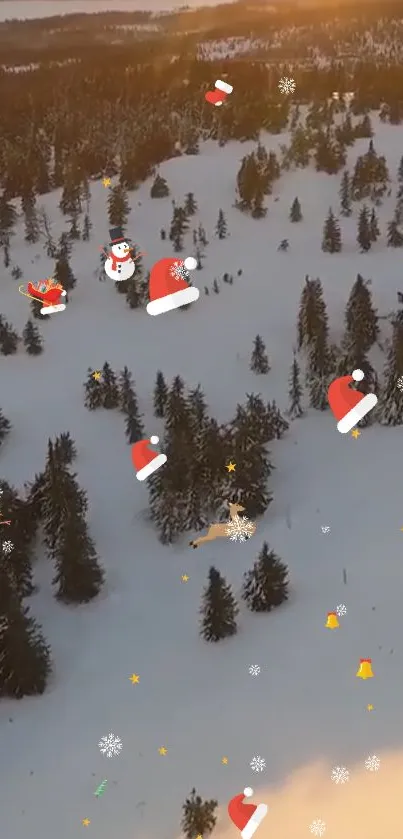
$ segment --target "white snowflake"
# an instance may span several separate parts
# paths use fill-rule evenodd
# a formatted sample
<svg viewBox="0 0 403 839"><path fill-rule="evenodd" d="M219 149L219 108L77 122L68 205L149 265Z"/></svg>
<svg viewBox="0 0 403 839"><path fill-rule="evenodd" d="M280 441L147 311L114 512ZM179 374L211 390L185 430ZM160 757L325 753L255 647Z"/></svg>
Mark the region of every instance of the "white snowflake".
<svg viewBox="0 0 403 839"><path fill-rule="evenodd" d="M107 757L118 756L123 746L122 742L119 737L111 733L109 735L102 737L98 745L100 750L102 754L106 754Z"/></svg>
<svg viewBox="0 0 403 839"><path fill-rule="evenodd" d="M291 78L284 77L280 79L278 86L279 91L283 94L289 94L294 92L296 88L295 81Z"/></svg>
<svg viewBox="0 0 403 839"><path fill-rule="evenodd" d="M348 769L345 767L337 766L332 769L331 777L332 781L338 784L344 784L348 782L350 778L350 774Z"/></svg>
<svg viewBox="0 0 403 839"><path fill-rule="evenodd" d="M251 665L249 668L249 674L256 676L260 674L261 670L260 666L258 665Z"/></svg>
<svg viewBox="0 0 403 839"><path fill-rule="evenodd" d="M311 833L315 835L320 837L324 835L326 828L326 823L320 819L316 819L310 824L309 828Z"/></svg>
<svg viewBox="0 0 403 839"><path fill-rule="evenodd" d="M230 539L232 541L244 542L253 535L254 529L254 524L246 517L240 517L236 514L228 524L226 530L226 534Z"/></svg>
<svg viewBox="0 0 403 839"><path fill-rule="evenodd" d="M178 281L183 280L189 283L190 277L189 271L186 268L184 262L180 260L176 260L173 264L170 269L170 274L172 278Z"/></svg>
<svg viewBox="0 0 403 839"><path fill-rule="evenodd" d="M402 391L403 391L403 376L400 376L397 381L397 388Z"/></svg>
<svg viewBox="0 0 403 839"><path fill-rule="evenodd" d="M260 756L256 754L252 759L250 763L250 766L253 771L258 773L263 771L266 767L266 760Z"/></svg>
<svg viewBox="0 0 403 839"><path fill-rule="evenodd" d="M2 549L5 554L7 554L11 553L14 547L13 543L10 541L6 541L2 543Z"/></svg>
<svg viewBox="0 0 403 839"><path fill-rule="evenodd" d="M329 533L330 531L330 526L322 526L321 529L323 533Z"/></svg>
<svg viewBox="0 0 403 839"><path fill-rule="evenodd" d="M380 767L380 759L375 755L371 755L373 756L368 756L368 757L365 762L365 768L370 771L373 772L378 771Z"/></svg>
<svg viewBox="0 0 403 839"><path fill-rule="evenodd" d="M344 603L340 604L336 607L336 614L339 616L337 617L341 617L347 614L347 608Z"/></svg>

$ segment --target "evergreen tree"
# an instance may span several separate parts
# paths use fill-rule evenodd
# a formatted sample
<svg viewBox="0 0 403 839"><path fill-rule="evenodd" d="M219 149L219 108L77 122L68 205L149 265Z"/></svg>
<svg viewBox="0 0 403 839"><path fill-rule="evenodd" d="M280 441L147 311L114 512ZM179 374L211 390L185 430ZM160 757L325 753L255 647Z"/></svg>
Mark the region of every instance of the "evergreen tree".
<svg viewBox="0 0 403 839"><path fill-rule="evenodd" d="M40 234L39 225L36 213L36 200L35 195L31 189L30 191L23 195L21 203L24 216L25 228L25 241L29 244L35 243L39 240Z"/></svg>
<svg viewBox="0 0 403 839"><path fill-rule="evenodd" d="M304 346L308 346L318 337L323 337L327 340L328 330L328 319L325 301L323 298L323 291L321 283L319 279L310 279L306 274L305 283L301 295L297 326L298 336L298 351Z"/></svg>
<svg viewBox="0 0 403 839"><path fill-rule="evenodd" d="M215 230L216 236L221 240L227 238L228 232L227 228L227 224L223 210L220 207L218 217Z"/></svg>
<svg viewBox="0 0 403 839"><path fill-rule="evenodd" d="M102 369L102 406L107 409L117 408L119 405L119 391L115 374L108 362L105 362Z"/></svg>
<svg viewBox="0 0 403 839"><path fill-rule="evenodd" d="M55 438L54 448L55 456L58 462L60 462L65 466L70 465L77 455L76 445L69 432L63 432Z"/></svg>
<svg viewBox="0 0 403 839"><path fill-rule="evenodd" d="M70 266L68 254L63 252L60 252L57 258L54 271L54 278L56 282L62 285L67 292L73 289L76 284L76 279Z"/></svg>
<svg viewBox="0 0 403 839"><path fill-rule="evenodd" d="M35 355L41 354L43 350L43 340L39 331L30 318L26 324L23 331L23 340L24 346L28 354Z"/></svg>
<svg viewBox="0 0 403 839"><path fill-rule="evenodd" d="M16 490L6 482L2 482L0 486L2 491L1 500L1 507L6 513L5 518L11 520L4 535L13 546L11 557L4 550L0 553L0 557L4 560L3 565L15 592L21 598L30 596L34 591L32 572L32 553L31 548L37 532L37 523L31 512L30 501L20 498Z"/></svg>
<svg viewBox="0 0 403 839"><path fill-rule="evenodd" d="M188 192L185 197L184 209L187 216L193 216L197 211L197 203L192 192Z"/></svg>
<svg viewBox="0 0 403 839"><path fill-rule="evenodd" d="M110 189L108 199L108 213L109 225L111 228L119 226L125 228L128 220L130 209L126 190L120 183Z"/></svg>
<svg viewBox="0 0 403 839"><path fill-rule="evenodd" d="M83 241L89 241L92 227L91 221L88 213L86 213L84 217L83 225L82 236Z"/></svg>
<svg viewBox="0 0 403 839"><path fill-rule="evenodd" d="M342 216L346 217L350 217L352 213L351 198L351 191L350 178L349 174L346 169L343 174L341 183L340 192L340 211Z"/></svg>
<svg viewBox="0 0 403 839"><path fill-rule="evenodd" d="M25 696L43 694L51 671L50 649L46 643L39 626L29 614L29 609L23 607L20 599L16 593L2 564L0 564L0 696L19 699Z"/></svg>
<svg viewBox="0 0 403 839"><path fill-rule="evenodd" d="M254 346L251 357L250 369L257 374L267 374L270 369L268 358L265 345L260 335L257 335L254 341Z"/></svg>
<svg viewBox="0 0 403 839"><path fill-rule="evenodd" d="M376 242L380 234L377 216L374 208L372 208L369 224L370 233L371 241Z"/></svg>
<svg viewBox="0 0 403 839"><path fill-rule="evenodd" d="M325 411L328 406L327 393L330 382L335 366L335 360L328 347L327 336L323 334L316 337L309 347L307 371L306 377L309 391L309 398L310 406L318 410Z"/></svg>
<svg viewBox="0 0 403 839"><path fill-rule="evenodd" d="M242 593L242 597L251 611L258 612L268 612L288 599L288 569L274 552L269 550L268 542L264 542L257 560L254 564L253 569L245 573Z"/></svg>
<svg viewBox="0 0 403 839"><path fill-rule="evenodd" d="M154 391L154 415L157 417L164 417L166 404L168 395L168 389L162 372L158 371L157 373L155 386Z"/></svg>
<svg viewBox="0 0 403 839"><path fill-rule="evenodd" d="M206 247L208 244L208 242L205 229L204 228L201 224L199 224L197 234L198 241L199 243L202 247Z"/></svg>
<svg viewBox="0 0 403 839"><path fill-rule="evenodd" d="M264 445L256 436L252 436L257 422L247 414L245 417L234 421L233 426L233 434L231 458L236 463L242 463L242 470L236 470L235 475L231 474L232 491L234 502L240 503L248 510L250 518L254 519L258 516L263 514L271 502L272 496L267 487L267 482L272 470L272 465Z"/></svg>
<svg viewBox="0 0 403 839"><path fill-rule="evenodd" d="M330 207L327 218L326 218L323 230L322 247L322 252L333 253L342 251L341 233L339 224Z"/></svg>
<svg viewBox="0 0 403 839"><path fill-rule="evenodd" d="M150 198L163 198L169 196L169 190L168 185L166 179L161 176L157 174L151 188L150 193Z"/></svg>
<svg viewBox="0 0 403 839"><path fill-rule="evenodd" d="M65 458L58 447L49 440L47 458L42 480L37 483L36 494L31 496L31 502L35 505L42 523L45 537L45 543L54 559L60 541L60 535L66 518L71 512L78 517L86 514L88 505L86 494L78 485L75 474L70 472L65 463Z"/></svg>
<svg viewBox="0 0 403 839"><path fill-rule="evenodd" d="M13 233L13 229L17 220L17 213L12 203L8 199L4 190L3 193L0 197L0 245L3 245L8 242Z"/></svg>
<svg viewBox="0 0 403 839"><path fill-rule="evenodd" d="M84 385L85 393L84 405L89 410L94 410L103 406L103 387L102 382L94 377L94 373L89 367L88 369L87 380Z"/></svg>
<svg viewBox="0 0 403 839"><path fill-rule="evenodd" d="M398 383L403 374L403 324L398 320L394 320L392 340L388 350L385 368L385 382L379 404L379 415L381 424L391 426L403 425L403 391L398 387Z"/></svg>
<svg viewBox="0 0 403 839"><path fill-rule="evenodd" d="M57 586L56 598L65 603L86 603L98 595L104 580L104 573L99 564L94 544L88 533L87 524L83 514L78 510L74 510L74 502L69 505L68 511L64 518L54 556L56 568L53 584Z"/></svg>
<svg viewBox="0 0 403 839"><path fill-rule="evenodd" d="M136 393L134 390L131 374L126 365L120 374L119 381L119 402L121 411L125 414L126 418L125 431L127 439L129 444L133 444L144 437L144 429L139 411Z"/></svg>
<svg viewBox="0 0 403 839"><path fill-rule="evenodd" d="M213 830L216 824L217 819L215 815L215 811L218 805L217 801L212 799L203 801L199 795L196 795L196 791L194 787L182 807L183 813L181 824L181 829L184 835L185 839L195 839L199 836L207 837Z"/></svg>
<svg viewBox="0 0 403 839"><path fill-rule="evenodd" d="M10 431L12 426L8 419L4 415L0 408L0 449L7 435Z"/></svg>
<svg viewBox="0 0 403 839"><path fill-rule="evenodd" d="M183 251L183 237L188 228L187 215L183 207L174 207L173 212L173 216L171 222L169 237L173 243L175 252Z"/></svg>
<svg viewBox="0 0 403 839"><path fill-rule="evenodd" d="M239 611L230 587L218 571L212 566L209 571L208 580L208 584L204 591L202 601L202 606L200 612L202 616L201 623L200 633L204 640L216 642L230 636L236 634L237 628L236 621L236 617Z"/></svg>
<svg viewBox="0 0 403 839"><path fill-rule="evenodd" d="M301 206L298 197L295 197L290 209L289 218L291 222L295 223L301 221L303 217L302 215Z"/></svg>
<svg viewBox="0 0 403 839"><path fill-rule="evenodd" d="M283 417L276 404L274 399L272 403L268 402L266 409L266 414L268 426L270 430L269 440L276 439L281 439L286 431L289 429L289 423Z"/></svg>
<svg viewBox="0 0 403 839"><path fill-rule="evenodd" d="M387 246L396 248L403 246L403 235L398 228L397 222L395 219L387 223ZM0 343L1 341L1 332L0 334Z"/></svg>
<svg viewBox="0 0 403 839"><path fill-rule="evenodd" d="M346 347L354 348L355 352L363 354L367 353L372 346L377 341L379 334L378 317L373 305L370 290L368 285L360 274L358 274L348 300L345 317L346 325L346 332L345 343Z"/></svg>
<svg viewBox="0 0 403 839"><path fill-rule="evenodd" d="M0 320L0 353L5 356L17 353L19 340L20 340L18 335L9 322Z"/></svg>
<svg viewBox="0 0 403 839"><path fill-rule="evenodd" d="M365 204L360 211L358 222L357 241L360 246L362 252L366 252L370 249L372 244L372 240L370 224L370 219L369 210Z"/></svg>
<svg viewBox="0 0 403 839"><path fill-rule="evenodd" d="M289 389L289 397L290 403L289 412L289 416L294 419L302 416L303 410L301 406L302 388L300 382L300 370L296 355L294 351L293 361L290 372Z"/></svg>

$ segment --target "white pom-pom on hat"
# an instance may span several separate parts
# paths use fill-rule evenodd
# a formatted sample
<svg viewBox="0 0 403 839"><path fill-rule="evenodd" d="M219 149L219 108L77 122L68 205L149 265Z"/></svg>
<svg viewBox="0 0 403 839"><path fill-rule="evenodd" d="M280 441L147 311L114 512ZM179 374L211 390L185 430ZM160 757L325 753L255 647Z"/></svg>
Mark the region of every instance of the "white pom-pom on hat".
<svg viewBox="0 0 403 839"><path fill-rule="evenodd" d="M195 270L197 266L197 260L193 257L189 257L185 258L184 263L185 268L189 271Z"/></svg>
<svg viewBox="0 0 403 839"><path fill-rule="evenodd" d="M358 382L363 380L364 378L364 373L361 369L357 369L352 372L352 377L354 381Z"/></svg>
<svg viewBox="0 0 403 839"><path fill-rule="evenodd" d="M159 441L159 437L155 435L154 435L150 437L150 442L152 445L156 445Z"/></svg>
<svg viewBox="0 0 403 839"><path fill-rule="evenodd" d="M246 787L244 790L244 796L249 798L250 797L253 795L253 789L250 787Z"/></svg>

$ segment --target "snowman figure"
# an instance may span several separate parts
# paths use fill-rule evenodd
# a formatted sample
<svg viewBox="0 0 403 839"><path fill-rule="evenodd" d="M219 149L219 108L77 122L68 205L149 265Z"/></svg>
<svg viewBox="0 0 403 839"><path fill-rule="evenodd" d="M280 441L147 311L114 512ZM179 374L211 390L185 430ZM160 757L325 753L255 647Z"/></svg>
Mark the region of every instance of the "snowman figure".
<svg viewBox="0 0 403 839"><path fill-rule="evenodd" d="M123 231L121 227L116 227L109 230L111 250L106 255L106 259L104 265L105 272L109 278L116 282L128 280L132 277L135 271L135 263L132 256L132 252L129 243L130 239L123 235Z"/></svg>

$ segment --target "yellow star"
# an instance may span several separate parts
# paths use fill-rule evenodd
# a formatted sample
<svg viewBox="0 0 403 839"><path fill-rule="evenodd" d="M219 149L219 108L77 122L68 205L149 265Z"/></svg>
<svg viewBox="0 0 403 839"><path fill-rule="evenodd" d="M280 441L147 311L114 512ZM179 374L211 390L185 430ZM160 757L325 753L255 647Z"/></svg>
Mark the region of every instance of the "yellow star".
<svg viewBox="0 0 403 839"><path fill-rule="evenodd" d="M228 763L228 759L225 755L220 762L224 765L227 765Z"/></svg>
<svg viewBox="0 0 403 839"><path fill-rule="evenodd" d="M226 466L228 472L234 472L236 467L236 464L235 464L231 462Z"/></svg>
<svg viewBox="0 0 403 839"><path fill-rule="evenodd" d="M167 753L167 749L164 747L160 747L158 750L159 754L163 756L165 756Z"/></svg>
<svg viewBox="0 0 403 839"><path fill-rule="evenodd" d="M372 704L368 704L367 706L367 710L370 711L374 710L374 706Z"/></svg>
<svg viewBox="0 0 403 839"><path fill-rule="evenodd" d="M189 580L189 576L185 574L184 575L183 574L181 578L183 583L184 581L185 583Z"/></svg>
<svg viewBox="0 0 403 839"><path fill-rule="evenodd" d="M102 181L103 184L105 188L110 186L111 184L111 179L108 177L104 177Z"/></svg>
<svg viewBox="0 0 403 839"><path fill-rule="evenodd" d="M102 375L101 371L94 371L92 375L94 379L94 380L98 381L100 380Z"/></svg>
<svg viewBox="0 0 403 839"><path fill-rule="evenodd" d="M361 433L358 429L354 429L352 432L352 438L353 436L355 440L356 439L361 435Z"/></svg>
<svg viewBox="0 0 403 839"><path fill-rule="evenodd" d="M90 822L91 821L87 818L86 818L82 820L82 825L85 826L89 826Z"/></svg>
<svg viewBox="0 0 403 839"><path fill-rule="evenodd" d="M135 674L132 674L130 678L130 680L132 683L133 684L138 684L140 680L140 679L139 675Z"/></svg>

